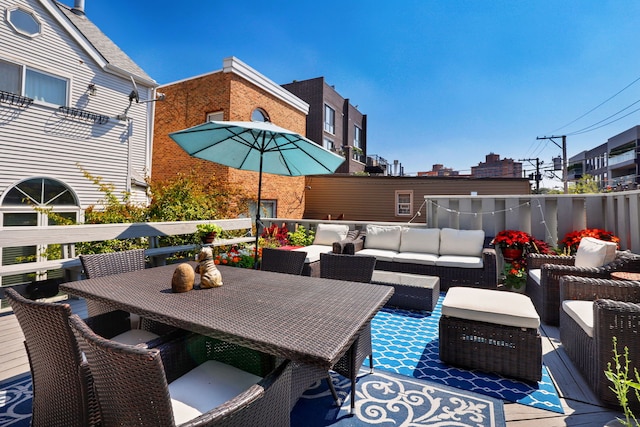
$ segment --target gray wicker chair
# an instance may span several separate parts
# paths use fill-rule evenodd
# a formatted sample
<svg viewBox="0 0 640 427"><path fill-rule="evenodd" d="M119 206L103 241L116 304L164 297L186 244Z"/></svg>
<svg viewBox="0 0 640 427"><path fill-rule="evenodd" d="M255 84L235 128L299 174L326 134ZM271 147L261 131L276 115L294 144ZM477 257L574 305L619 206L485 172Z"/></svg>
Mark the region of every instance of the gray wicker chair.
<svg viewBox="0 0 640 427"><path fill-rule="evenodd" d="M262 251L261 270L266 271L276 272L297 275L301 275L303 270L307 253L302 251L295 251L270 248L263 248Z"/></svg>
<svg viewBox="0 0 640 427"><path fill-rule="evenodd" d="M96 401L92 393L92 380L86 363L82 361L81 353L68 322L71 311L69 304L57 304L28 300L12 289L5 289L5 295L13 310L25 337L25 345L30 365L33 389L31 426L79 426L96 425L99 421L99 414Z"/></svg>
<svg viewBox="0 0 640 427"><path fill-rule="evenodd" d="M186 341L174 346L172 355L160 358L159 350L128 346L102 338L93 333L76 314L68 319L81 347L86 355L89 367L94 379L95 392L100 406L103 427L126 425L149 426L175 426L178 419L185 426L249 426L253 425L288 426L290 418L291 366L288 360L275 366L275 358L239 346L200 336L190 336ZM206 382L218 385L218 390L223 392L231 386L241 391L227 400L213 403L214 391L201 389ZM222 375L207 379L208 375L199 371L199 367L211 360L215 360L224 364L209 364L206 369L223 369L231 375L232 381L222 386ZM196 413L186 414L175 400L196 409Z"/></svg>
<svg viewBox="0 0 640 427"><path fill-rule="evenodd" d="M88 279L139 270L143 270L146 266L144 249L131 250L99 254L79 255L85 274ZM151 341L163 335L170 335L167 339L174 338L178 329L161 323L142 318L137 328L124 333L123 337L117 339L128 344L141 340L137 335L148 336ZM121 317L120 322L127 322L131 315L123 311L116 310L105 304L91 300L86 301L88 316L93 317L107 313L111 313L112 318ZM152 332L152 334L140 334L135 329ZM111 339L116 335L109 333L101 336Z"/></svg>
<svg viewBox="0 0 640 427"><path fill-rule="evenodd" d="M560 313L560 336L564 349L602 403L610 407L619 407L617 398L610 388L613 384L606 379L605 372L610 362L614 367L613 336L617 337L617 347L619 354L623 354L625 345L629 349L630 369L632 377L634 368L640 369L640 307L640 282L567 276L560 278L560 297L564 303L575 303L573 307L563 304ZM640 410L640 403L633 396L629 396L629 403L634 411ZM585 323L593 325L593 332L589 335L581 325ZM591 320L589 311L585 312L579 307L588 308L587 301L593 309ZM579 317L580 321L576 321L575 317ZM582 316L577 315L582 312Z"/></svg>
<svg viewBox="0 0 640 427"><path fill-rule="evenodd" d="M525 292L531 299L543 322L549 325L558 326L559 320L561 299L560 298L560 278L567 275L595 278L609 279L612 271L625 271L640 272L640 256L624 251L619 251L614 261L601 267L578 267L574 266L575 256L568 256L529 254L527 258L527 280ZM535 269L540 269L540 284L533 279L529 271Z"/></svg>
<svg viewBox="0 0 640 427"><path fill-rule="evenodd" d="M358 256L327 253L320 255L320 276L323 278L370 283L376 263L376 258L372 256ZM373 371L371 328L370 322L363 331L361 331L354 346L333 366L333 370L351 380L352 392L355 388L357 376L360 367L368 356L370 371ZM332 382L329 376L328 383L333 396L336 402L340 402ZM352 410L355 404L355 400L352 396L351 404Z"/></svg>

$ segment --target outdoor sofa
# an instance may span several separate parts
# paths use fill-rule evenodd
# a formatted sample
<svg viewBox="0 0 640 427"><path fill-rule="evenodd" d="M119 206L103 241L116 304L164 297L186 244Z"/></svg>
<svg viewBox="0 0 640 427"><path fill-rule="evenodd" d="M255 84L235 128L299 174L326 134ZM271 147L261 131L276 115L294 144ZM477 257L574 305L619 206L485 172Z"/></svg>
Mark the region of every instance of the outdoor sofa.
<svg viewBox="0 0 640 427"><path fill-rule="evenodd" d="M488 247L491 239L486 237L483 230L460 230L448 228L433 228L409 227L398 225L379 225L369 224L354 238L350 238L334 243L333 248L334 253L352 254L358 256L366 256L371 255L376 257L376 270L390 271L439 277L441 290L445 291L454 286L462 286L492 289L497 288L497 269L495 249Z"/></svg>

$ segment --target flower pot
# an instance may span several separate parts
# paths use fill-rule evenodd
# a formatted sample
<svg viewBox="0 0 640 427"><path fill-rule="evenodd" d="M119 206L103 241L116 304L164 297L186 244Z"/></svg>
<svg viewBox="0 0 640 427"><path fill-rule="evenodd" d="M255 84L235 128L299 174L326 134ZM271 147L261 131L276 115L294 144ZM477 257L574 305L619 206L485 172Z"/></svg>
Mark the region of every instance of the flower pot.
<svg viewBox="0 0 640 427"><path fill-rule="evenodd" d="M509 248L507 247L502 249L502 251L503 257L505 261L511 261L522 258L523 251L522 249L514 248Z"/></svg>
<svg viewBox="0 0 640 427"><path fill-rule="evenodd" d="M203 236L202 235L201 241L202 239L202 243L209 243L207 244L213 243L215 239L217 236L217 232L209 232L209 233Z"/></svg>

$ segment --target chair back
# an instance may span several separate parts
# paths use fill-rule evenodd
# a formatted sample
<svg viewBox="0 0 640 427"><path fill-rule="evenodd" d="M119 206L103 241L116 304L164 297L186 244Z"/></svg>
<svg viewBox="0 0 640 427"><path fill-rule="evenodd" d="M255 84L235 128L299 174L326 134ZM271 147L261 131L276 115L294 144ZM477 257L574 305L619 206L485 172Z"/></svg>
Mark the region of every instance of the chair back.
<svg viewBox="0 0 640 427"><path fill-rule="evenodd" d="M326 253L320 255L320 277L325 278L368 283L370 282L375 268L376 260L375 256L362 256Z"/></svg>
<svg viewBox="0 0 640 427"><path fill-rule="evenodd" d="M100 404L102 427L127 425L148 426L174 426L172 407L167 383L159 350L125 345L98 336L75 314L68 319L72 329L76 336L80 347L85 354L94 380L94 388Z"/></svg>
<svg viewBox="0 0 640 427"><path fill-rule="evenodd" d="M86 276L88 279L145 269L145 260L144 249L137 249L131 250L100 254L80 255L79 257ZM112 311L108 305L87 299L87 312L90 317Z"/></svg>
<svg viewBox="0 0 640 427"><path fill-rule="evenodd" d="M262 253L261 270L297 275L301 275L303 270L307 253L303 251L284 250L271 248L263 248Z"/></svg>
<svg viewBox="0 0 640 427"><path fill-rule="evenodd" d="M86 363L82 363L79 347L72 331L69 326L68 319L72 311L68 304L50 303L28 300L12 289L5 289L5 295L13 310L23 332L32 376L33 394L32 426L49 426L54 425L77 426L92 425L91 417L97 416L97 411L90 413L89 406L96 403L90 394L90 376Z"/></svg>

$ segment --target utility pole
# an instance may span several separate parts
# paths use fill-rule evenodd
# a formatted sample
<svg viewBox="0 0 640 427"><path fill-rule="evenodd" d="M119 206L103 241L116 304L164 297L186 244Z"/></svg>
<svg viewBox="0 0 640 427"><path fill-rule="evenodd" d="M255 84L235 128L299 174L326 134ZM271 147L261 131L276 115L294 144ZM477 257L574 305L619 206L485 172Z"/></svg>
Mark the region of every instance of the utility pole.
<svg viewBox="0 0 640 427"><path fill-rule="evenodd" d="M523 162L521 161L526 161L533 165L532 161L534 160L536 161L535 166L536 169L535 174L535 183L536 181L535 188L536 194L539 194L539 190L540 182L542 178L540 172L540 165L544 163L545 162L540 162L539 158L532 159L534 158L528 158L526 159L519 159L518 161ZM532 179L534 178L529 178Z"/></svg>
<svg viewBox="0 0 640 427"><path fill-rule="evenodd" d="M562 164L563 178L562 176L564 190L564 194L568 194L568 180L567 182L568 174L568 170L566 144L566 135L562 135L560 136L538 137L535 139L540 140L547 139L554 143L557 146L562 149ZM558 144L553 138L562 138L562 145Z"/></svg>

